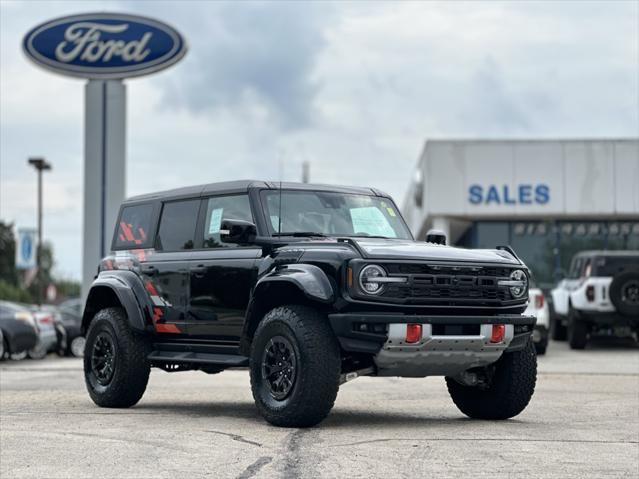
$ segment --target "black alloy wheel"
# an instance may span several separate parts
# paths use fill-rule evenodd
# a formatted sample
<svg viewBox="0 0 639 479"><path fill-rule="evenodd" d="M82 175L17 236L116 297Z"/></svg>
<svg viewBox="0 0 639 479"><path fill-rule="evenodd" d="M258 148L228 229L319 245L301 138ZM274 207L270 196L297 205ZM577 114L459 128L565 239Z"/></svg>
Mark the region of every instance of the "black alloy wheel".
<svg viewBox="0 0 639 479"><path fill-rule="evenodd" d="M272 397L277 400L283 400L289 395L294 386L297 373L297 362L294 347L288 339L282 336L276 336L271 338L264 351L262 358L262 376L263 380L267 386Z"/></svg>
<svg viewBox="0 0 639 479"><path fill-rule="evenodd" d="M634 306L639 305L639 280L634 279L627 282L622 286L621 291L621 297L622 301L630 305Z"/></svg>
<svg viewBox="0 0 639 479"><path fill-rule="evenodd" d="M115 348L111 335L104 331L99 334L94 343L91 354L91 369L98 383L104 386L108 385L112 380L115 369L115 363L116 359Z"/></svg>

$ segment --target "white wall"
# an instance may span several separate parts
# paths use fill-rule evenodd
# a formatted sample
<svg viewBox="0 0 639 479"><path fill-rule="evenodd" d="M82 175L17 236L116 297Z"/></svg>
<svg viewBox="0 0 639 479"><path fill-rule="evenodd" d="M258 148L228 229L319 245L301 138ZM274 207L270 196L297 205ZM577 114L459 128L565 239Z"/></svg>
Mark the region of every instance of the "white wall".
<svg viewBox="0 0 639 479"><path fill-rule="evenodd" d="M586 217L616 218L632 216L639 217L639 139L622 139L618 140L524 140L502 141L489 140L427 141L417 167L422 169L424 196L423 208L416 207L412 195L416 186L412 184L404 205L404 213L413 231L420 231L429 218L447 216L462 219L511 217L543 218L548 216L573 218Z"/></svg>

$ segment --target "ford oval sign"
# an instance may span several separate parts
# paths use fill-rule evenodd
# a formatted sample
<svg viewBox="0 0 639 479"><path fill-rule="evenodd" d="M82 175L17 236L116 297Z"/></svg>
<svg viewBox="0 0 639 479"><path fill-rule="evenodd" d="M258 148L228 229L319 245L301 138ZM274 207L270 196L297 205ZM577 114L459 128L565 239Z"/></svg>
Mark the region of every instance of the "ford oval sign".
<svg viewBox="0 0 639 479"><path fill-rule="evenodd" d="M145 75L164 69L177 62L185 55L187 48L183 37L173 28L159 21L143 17L123 14L95 13L64 17L52 20L34 28L24 38L23 47L28 57L41 66L62 74L85 78L104 79L124 78Z"/></svg>

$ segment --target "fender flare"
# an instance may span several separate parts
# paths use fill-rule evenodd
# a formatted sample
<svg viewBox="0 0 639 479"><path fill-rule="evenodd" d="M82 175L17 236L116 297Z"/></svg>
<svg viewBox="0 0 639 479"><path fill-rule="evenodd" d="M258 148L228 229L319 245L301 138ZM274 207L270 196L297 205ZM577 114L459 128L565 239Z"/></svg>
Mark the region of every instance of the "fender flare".
<svg viewBox="0 0 639 479"><path fill-rule="evenodd" d="M260 290L269 284L277 282L288 282L294 284L309 300L325 303L332 303L335 296L333 288L329 279L322 269L317 266L309 264L290 264L277 267L257 281L252 297L258 296Z"/></svg>
<svg viewBox="0 0 639 479"><path fill-rule="evenodd" d="M268 308L261 299L268 297L268 292L263 292L268 286L281 285L289 285L295 288L302 295L311 302L328 305L333 303L335 296L334 289L328 277L320 267L308 264L291 264L280 266L261 277L252 291L245 318L244 325L240 341L239 349L242 354L248 355L250 351L250 344L257 325Z"/></svg>
<svg viewBox="0 0 639 479"><path fill-rule="evenodd" d="M125 309L129 323L132 329L145 332L147 321L151 316L152 306L141 280L134 272L125 270L116 270L101 273L93 282L87 297L82 319L82 330L85 335L89 324L97 310L93 305L101 303L99 299L105 288L114 293L121 307Z"/></svg>

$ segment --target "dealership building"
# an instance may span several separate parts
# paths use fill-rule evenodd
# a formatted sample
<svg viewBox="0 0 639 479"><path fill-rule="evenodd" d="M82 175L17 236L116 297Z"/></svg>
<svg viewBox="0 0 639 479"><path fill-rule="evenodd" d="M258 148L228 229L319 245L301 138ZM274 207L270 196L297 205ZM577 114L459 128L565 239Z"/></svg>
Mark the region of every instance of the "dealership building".
<svg viewBox="0 0 639 479"><path fill-rule="evenodd" d="M417 238L424 238L427 231L432 228L445 231L449 244L472 248L492 248L498 245L511 245L527 264L541 285L549 285L566 270L573 254L584 249L639 249L639 139L562 140L430 140L426 142L415 171L415 175L403 204L403 214Z"/></svg>

